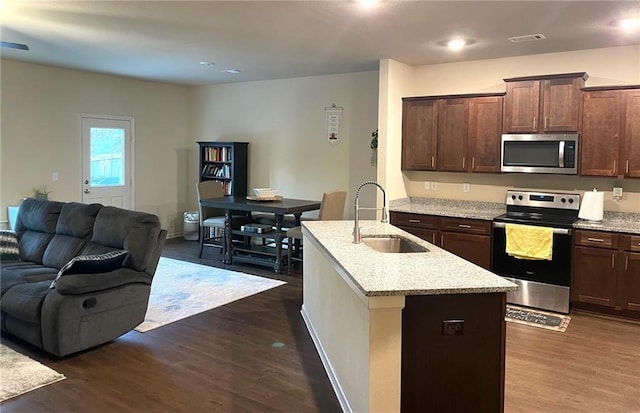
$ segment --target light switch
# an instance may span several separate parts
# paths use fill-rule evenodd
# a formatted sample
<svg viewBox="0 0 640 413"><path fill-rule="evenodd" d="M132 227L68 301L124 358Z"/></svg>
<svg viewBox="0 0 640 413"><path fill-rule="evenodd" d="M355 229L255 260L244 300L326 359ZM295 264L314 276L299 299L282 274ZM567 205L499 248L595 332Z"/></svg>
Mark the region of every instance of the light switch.
<svg viewBox="0 0 640 413"><path fill-rule="evenodd" d="M52 175L52 181L58 181L59 178L58 173L59 172L53 172Z"/></svg>
<svg viewBox="0 0 640 413"><path fill-rule="evenodd" d="M464 183L463 186L463 192L468 193L470 190L470 185L468 183Z"/></svg>
<svg viewBox="0 0 640 413"><path fill-rule="evenodd" d="M433 181L432 183L431 181L431 190L437 190L437 182Z"/></svg>

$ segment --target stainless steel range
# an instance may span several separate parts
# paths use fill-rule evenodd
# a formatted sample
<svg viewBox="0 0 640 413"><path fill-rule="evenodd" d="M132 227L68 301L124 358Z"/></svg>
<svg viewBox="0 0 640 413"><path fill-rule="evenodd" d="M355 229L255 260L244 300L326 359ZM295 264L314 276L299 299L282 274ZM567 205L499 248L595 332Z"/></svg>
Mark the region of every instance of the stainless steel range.
<svg viewBox="0 0 640 413"><path fill-rule="evenodd" d="M496 217L493 222L492 268L494 272L519 285L519 290L507 294L507 302L564 313L569 313L569 303L571 279L572 247L572 225L578 218L580 203L580 195L575 193L563 193L535 192L519 190L508 190L506 203L507 209L506 214ZM551 228L553 232L552 250L551 259L529 259L517 258L506 253L506 227L510 224L518 224Z"/></svg>

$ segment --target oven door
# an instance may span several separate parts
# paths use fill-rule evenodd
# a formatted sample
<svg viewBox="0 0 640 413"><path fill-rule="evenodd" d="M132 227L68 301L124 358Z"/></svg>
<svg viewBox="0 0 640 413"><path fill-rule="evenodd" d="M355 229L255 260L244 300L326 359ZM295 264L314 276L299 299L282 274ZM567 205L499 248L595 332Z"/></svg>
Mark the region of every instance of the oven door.
<svg viewBox="0 0 640 413"><path fill-rule="evenodd" d="M571 229L554 228L552 258L551 260L537 260L519 259L506 254L506 242L505 223L499 222L493 222L492 271L518 284L519 288L517 292L508 294L507 302L566 313L569 313L569 302L571 278L572 250L572 242Z"/></svg>

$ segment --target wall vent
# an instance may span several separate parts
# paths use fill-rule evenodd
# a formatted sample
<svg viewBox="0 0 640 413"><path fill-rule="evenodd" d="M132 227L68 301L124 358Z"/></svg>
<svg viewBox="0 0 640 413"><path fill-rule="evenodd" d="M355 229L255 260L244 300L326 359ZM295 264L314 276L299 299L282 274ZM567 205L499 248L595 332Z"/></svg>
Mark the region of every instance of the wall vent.
<svg viewBox="0 0 640 413"><path fill-rule="evenodd" d="M507 39L513 43L518 43L532 41L536 41L546 39L546 37L542 34L534 34L530 35L526 35L520 36L510 37Z"/></svg>

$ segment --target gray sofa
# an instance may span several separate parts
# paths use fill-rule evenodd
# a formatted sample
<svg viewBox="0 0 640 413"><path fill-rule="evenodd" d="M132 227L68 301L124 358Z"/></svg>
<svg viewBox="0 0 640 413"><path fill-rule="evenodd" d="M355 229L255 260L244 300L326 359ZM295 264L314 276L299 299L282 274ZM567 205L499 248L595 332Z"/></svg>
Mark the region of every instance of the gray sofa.
<svg viewBox="0 0 640 413"><path fill-rule="evenodd" d="M15 229L17 236L20 260L0 262L0 313L1 330L36 346L54 355L61 357L108 342L133 329L144 320L149 298L151 285L167 232L162 230L157 216L145 213L96 204L66 203L28 198L21 203ZM105 252L111 259L103 259Z"/></svg>

